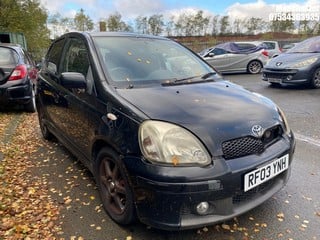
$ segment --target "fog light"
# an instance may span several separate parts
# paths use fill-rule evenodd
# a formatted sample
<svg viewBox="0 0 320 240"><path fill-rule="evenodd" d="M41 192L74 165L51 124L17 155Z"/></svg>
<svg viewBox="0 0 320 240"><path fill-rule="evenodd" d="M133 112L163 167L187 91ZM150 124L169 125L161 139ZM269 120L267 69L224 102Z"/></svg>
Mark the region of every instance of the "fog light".
<svg viewBox="0 0 320 240"><path fill-rule="evenodd" d="M209 203L207 202L203 202L199 203L196 207L196 210L199 215L204 215L208 212L209 208Z"/></svg>
<svg viewBox="0 0 320 240"><path fill-rule="evenodd" d="M289 81L291 80L293 76L291 75L289 75L285 78Z"/></svg>

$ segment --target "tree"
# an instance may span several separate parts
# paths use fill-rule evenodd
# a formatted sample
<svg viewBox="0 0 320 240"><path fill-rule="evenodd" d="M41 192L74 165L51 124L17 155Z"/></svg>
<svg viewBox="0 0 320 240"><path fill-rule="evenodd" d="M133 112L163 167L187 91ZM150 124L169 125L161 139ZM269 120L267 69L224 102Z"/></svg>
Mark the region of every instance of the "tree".
<svg viewBox="0 0 320 240"><path fill-rule="evenodd" d="M206 17L203 16L203 11L201 10L199 10L193 17L192 21L195 29L194 30L195 35L201 36L199 35L206 35L208 26L210 21L210 18Z"/></svg>
<svg viewBox="0 0 320 240"><path fill-rule="evenodd" d="M106 22L106 26L108 31L132 31L132 27L128 25L120 19L122 18L122 17L120 13L116 12L115 13L110 15L107 19Z"/></svg>
<svg viewBox="0 0 320 240"><path fill-rule="evenodd" d="M89 16L84 14L84 11L81 7L80 12L77 13L74 18L74 22L76 30L83 31L88 31L92 30L94 26L92 21Z"/></svg>
<svg viewBox="0 0 320 240"><path fill-rule="evenodd" d="M229 21L229 16L222 16L222 18L220 20L220 34L224 35L224 34L228 33L228 28L230 24Z"/></svg>
<svg viewBox="0 0 320 240"><path fill-rule="evenodd" d="M49 31L46 24L47 20L47 15L46 10L41 7L39 0L0 0L0 31L15 32L20 32L24 33L27 42L28 50L36 60L40 60L44 53L50 43L49 36Z"/></svg>
<svg viewBox="0 0 320 240"><path fill-rule="evenodd" d="M218 25L219 15L215 15L212 19L212 21L211 25L212 25L211 29L212 29L211 33L214 37L215 36L218 34Z"/></svg>
<svg viewBox="0 0 320 240"><path fill-rule="evenodd" d="M75 29L74 22L74 18L62 17L60 13L56 13L48 17L47 23L49 24L51 33L51 38L54 38L52 39L59 37L62 33L69 32L69 30L74 29Z"/></svg>
<svg viewBox="0 0 320 240"><path fill-rule="evenodd" d="M143 16L138 16L135 20L136 27L139 33L146 34L148 31L148 21L147 17Z"/></svg>
<svg viewBox="0 0 320 240"><path fill-rule="evenodd" d="M148 33L155 35L159 35L163 30L164 23L163 20L163 15L159 15L155 14L155 15L150 16L148 21L149 29Z"/></svg>
<svg viewBox="0 0 320 240"><path fill-rule="evenodd" d="M263 18L258 18L252 17L250 18L246 21L246 23L247 33L250 34L254 34L258 31L261 31L266 24L265 23L262 19Z"/></svg>
<svg viewBox="0 0 320 240"><path fill-rule="evenodd" d="M293 20L287 20L281 21L277 20L273 20L272 22L271 20L270 27L271 31L276 32L291 32L295 28Z"/></svg>

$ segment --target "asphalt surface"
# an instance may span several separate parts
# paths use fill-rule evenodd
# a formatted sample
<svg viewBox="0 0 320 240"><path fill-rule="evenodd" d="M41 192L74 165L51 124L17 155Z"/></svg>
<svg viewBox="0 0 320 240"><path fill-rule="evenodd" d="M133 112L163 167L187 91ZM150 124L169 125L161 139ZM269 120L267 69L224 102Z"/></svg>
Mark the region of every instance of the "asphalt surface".
<svg viewBox="0 0 320 240"><path fill-rule="evenodd" d="M71 155L63 146L55 142L49 142L38 149L32 157L37 162L37 166L33 169L33 174L44 179L47 184L52 199L62 207L59 222L62 230L57 234L57 239L62 239L123 240L178 239L189 240L193 239L198 240L206 239L211 240L244 240L248 239L267 240L275 239L294 240L320 240L320 160L319 156L320 140L320 109L319 100L320 90L292 87L270 88L268 84L260 80L260 75L252 75L242 74L240 75L226 75L225 78L241 85L248 89L262 94L270 98L278 104L285 112L290 125L297 137L297 145L293 163L291 177L286 187L279 192L275 196L258 207L230 221L204 228L185 231L170 232L153 229L138 222L132 225L123 227L114 223L103 210L93 177L80 162ZM40 138L40 129L38 133Z"/></svg>

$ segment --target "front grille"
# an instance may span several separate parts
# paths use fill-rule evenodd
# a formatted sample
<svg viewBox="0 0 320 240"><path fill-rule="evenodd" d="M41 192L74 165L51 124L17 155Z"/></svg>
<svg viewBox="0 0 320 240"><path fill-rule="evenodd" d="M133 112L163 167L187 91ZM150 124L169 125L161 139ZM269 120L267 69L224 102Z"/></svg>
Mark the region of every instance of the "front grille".
<svg viewBox="0 0 320 240"><path fill-rule="evenodd" d="M224 158L228 160L228 159L232 159L241 157L253 154L258 154L262 153L267 146L280 138L283 132L281 126L277 125L277 126L270 128L266 130L261 138L257 138L252 136L247 136L240 138L230 140L222 143L222 149Z"/></svg>
<svg viewBox="0 0 320 240"><path fill-rule="evenodd" d="M233 159L233 158L245 156L254 153L259 153L263 152L264 148L264 146L261 140L253 137L248 136L250 137L245 137L228 141L223 143L222 146L223 151L225 160L226 159Z"/></svg>

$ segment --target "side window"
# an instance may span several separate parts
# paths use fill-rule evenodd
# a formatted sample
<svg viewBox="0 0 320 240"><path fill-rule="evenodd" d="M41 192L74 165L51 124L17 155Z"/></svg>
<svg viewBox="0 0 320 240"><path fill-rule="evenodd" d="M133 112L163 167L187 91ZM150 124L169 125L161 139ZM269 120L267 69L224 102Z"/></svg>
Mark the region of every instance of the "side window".
<svg viewBox="0 0 320 240"><path fill-rule="evenodd" d="M46 57L46 61L45 65L48 69L48 70L54 74L57 74L58 70L59 63L60 59L64 44L65 39L61 39L54 43L50 49Z"/></svg>
<svg viewBox="0 0 320 240"><path fill-rule="evenodd" d="M226 51L226 50L218 48L215 48L210 52L213 53L216 55L220 55L229 53Z"/></svg>
<svg viewBox="0 0 320 240"><path fill-rule="evenodd" d="M63 61L63 65L61 71L62 72L77 72L81 73L86 77L87 77L89 66L88 52L86 47L84 43L81 39L73 38L71 38L68 47L66 51L64 60Z"/></svg>

